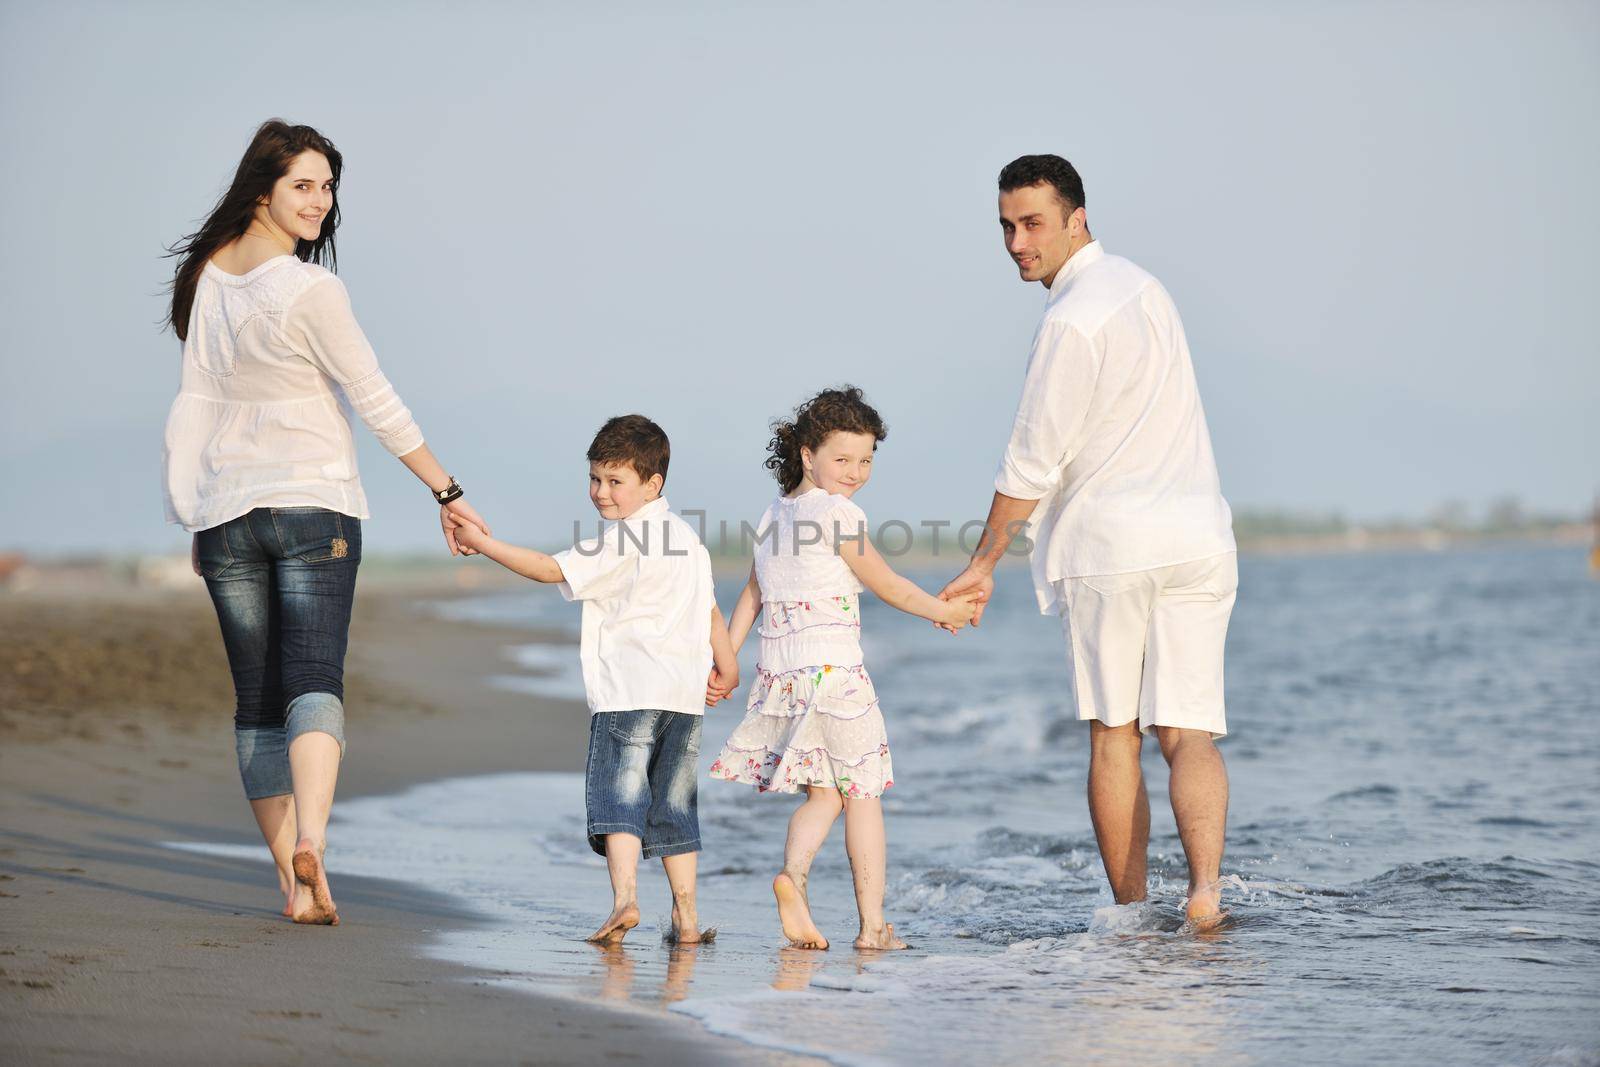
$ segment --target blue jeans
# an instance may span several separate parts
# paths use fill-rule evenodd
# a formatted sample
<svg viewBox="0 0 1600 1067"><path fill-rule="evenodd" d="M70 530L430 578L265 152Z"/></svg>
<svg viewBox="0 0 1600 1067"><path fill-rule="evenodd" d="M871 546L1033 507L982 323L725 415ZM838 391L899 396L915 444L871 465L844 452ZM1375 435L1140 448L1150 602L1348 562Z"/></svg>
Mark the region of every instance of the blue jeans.
<svg viewBox="0 0 1600 1067"><path fill-rule="evenodd" d="M333 735L344 752L343 669L361 545L361 527L358 519L318 507L261 508L197 534L197 558L218 616L236 692L235 728L238 763L247 798L251 800L293 792L287 749L296 737L313 730Z"/></svg>
<svg viewBox="0 0 1600 1067"><path fill-rule="evenodd" d="M700 851L697 805L697 763L703 715L654 710L592 713L586 779L587 835L593 851L605 855L605 834L628 833L641 838L644 859Z"/></svg>

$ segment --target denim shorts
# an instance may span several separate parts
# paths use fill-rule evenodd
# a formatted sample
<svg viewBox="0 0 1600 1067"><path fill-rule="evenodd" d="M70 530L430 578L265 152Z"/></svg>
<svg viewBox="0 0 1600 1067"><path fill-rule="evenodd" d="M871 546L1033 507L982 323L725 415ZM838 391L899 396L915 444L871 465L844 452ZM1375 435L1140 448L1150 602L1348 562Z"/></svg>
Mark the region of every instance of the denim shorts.
<svg viewBox="0 0 1600 1067"><path fill-rule="evenodd" d="M327 509L308 507L259 508L196 535L197 560L215 607L236 690L235 725L238 764L247 797L253 800L292 792L287 748L298 735L315 731L332 735L344 751L343 677L349 625L362 544L360 520Z"/></svg>
<svg viewBox="0 0 1600 1067"><path fill-rule="evenodd" d="M655 710L592 713L586 776L587 835L593 851L605 855L604 835L625 832L641 838L643 857L652 858L698 851L700 847L697 807L697 764L703 715Z"/></svg>

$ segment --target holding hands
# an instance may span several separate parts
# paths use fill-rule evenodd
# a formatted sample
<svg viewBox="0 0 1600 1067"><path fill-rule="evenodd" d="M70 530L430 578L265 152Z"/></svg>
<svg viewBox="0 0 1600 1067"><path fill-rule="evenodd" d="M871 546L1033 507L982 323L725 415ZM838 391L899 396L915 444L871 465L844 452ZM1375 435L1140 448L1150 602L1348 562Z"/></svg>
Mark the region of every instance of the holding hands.
<svg viewBox="0 0 1600 1067"><path fill-rule="evenodd" d="M463 541L462 532L470 530L477 535L475 541L490 536L491 532L485 521L463 497L458 497L440 507L440 521L446 543L452 555L474 555L479 551Z"/></svg>
<svg viewBox="0 0 1600 1067"><path fill-rule="evenodd" d="M950 581L938 594L941 600L956 602L970 597L973 608L966 619L974 626L978 626L988 601L992 595L994 587L993 566L987 562L974 559L963 572ZM935 624L954 633L961 627L952 627L942 619Z"/></svg>

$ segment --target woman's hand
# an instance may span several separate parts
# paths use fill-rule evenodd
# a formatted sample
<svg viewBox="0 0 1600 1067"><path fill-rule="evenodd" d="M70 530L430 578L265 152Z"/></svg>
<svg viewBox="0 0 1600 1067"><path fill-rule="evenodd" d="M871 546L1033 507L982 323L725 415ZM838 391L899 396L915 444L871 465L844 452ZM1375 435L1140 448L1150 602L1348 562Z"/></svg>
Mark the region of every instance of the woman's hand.
<svg viewBox="0 0 1600 1067"><path fill-rule="evenodd" d="M454 524L450 532L460 553L466 555L474 555L482 553L490 536L477 525L452 516Z"/></svg>
<svg viewBox="0 0 1600 1067"><path fill-rule="evenodd" d="M476 554L476 550L462 547L458 535L460 529L469 524L477 527L485 535L490 535L491 531L484 520L462 496L441 507L440 519L447 546L452 555L464 554L469 555Z"/></svg>

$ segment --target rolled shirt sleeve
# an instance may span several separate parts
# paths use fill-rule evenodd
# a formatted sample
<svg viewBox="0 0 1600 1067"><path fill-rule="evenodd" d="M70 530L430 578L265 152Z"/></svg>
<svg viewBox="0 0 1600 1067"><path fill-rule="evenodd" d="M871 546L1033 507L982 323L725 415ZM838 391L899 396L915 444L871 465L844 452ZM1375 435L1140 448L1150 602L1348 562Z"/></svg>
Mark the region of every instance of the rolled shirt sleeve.
<svg viewBox="0 0 1600 1067"><path fill-rule="evenodd" d="M1034 343L1010 440L1000 463L995 482L997 492L1021 500L1038 500L1050 494L1059 484L1063 470L1081 447L1089 410L1100 369L1100 356L1091 340L1069 323L1047 320L1041 326Z"/></svg>
<svg viewBox="0 0 1600 1067"><path fill-rule="evenodd" d="M557 553L552 557L561 569L564 580L557 586L567 601L601 600L618 596L626 592L637 569L638 555L620 553L616 530L614 526L601 536L581 541L572 548Z"/></svg>
<svg viewBox="0 0 1600 1067"><path fill-rule="evenodd" d="M337 276L328 275L309 286L286 311L283 328L292 346L340 387L352 409L391 455L403 456L424 444L422 432L379 366L377 358L355 318L345 286Z"/></svg>

